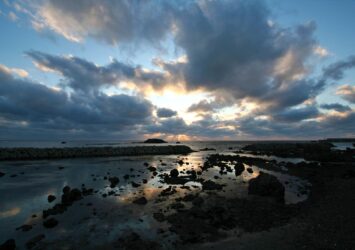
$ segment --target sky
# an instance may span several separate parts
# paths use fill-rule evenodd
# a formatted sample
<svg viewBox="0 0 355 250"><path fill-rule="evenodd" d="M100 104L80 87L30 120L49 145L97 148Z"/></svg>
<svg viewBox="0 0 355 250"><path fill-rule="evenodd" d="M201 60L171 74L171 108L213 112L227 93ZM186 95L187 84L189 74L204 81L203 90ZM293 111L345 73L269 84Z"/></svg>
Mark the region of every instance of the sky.
<svg viewBox="0 0 355 250"><path fill-rule="evenodd" d="M313 0L286 1L282 0L132 0L128 1L92 0L0 0L0 139L5 140L100 140L138 140L155 137L171 140L265 140L312 139L355 136L355 33L353 29L355 21L355 1Z"/></svg>

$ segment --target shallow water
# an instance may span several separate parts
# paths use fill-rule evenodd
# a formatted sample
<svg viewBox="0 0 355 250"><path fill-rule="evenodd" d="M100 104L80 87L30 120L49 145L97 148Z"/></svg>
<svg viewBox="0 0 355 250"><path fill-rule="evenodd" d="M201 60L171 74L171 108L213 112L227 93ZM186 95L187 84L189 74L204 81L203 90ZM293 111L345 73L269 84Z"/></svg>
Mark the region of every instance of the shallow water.
<svg viewBox="0 0 355 250"><path fill-rule="evenodd" d="M241 148L243 144L229 142L203 143L196 142L189 145L195 150L212 146L217 151L209 151L195 152L186 156L175 156L116 157L102 158L51 160L16 162L1 162L0 171L7 174L0 178L0 242L13 237L21 248L28 239L41 233L47 235L43 242L55 242L65 248L70 241L70 247L97 246L108 244L116 240L123 233L128 230L132 230L148 238L153 238L160 241L167 248L171 247L171 241L175 236L169 233L158 234L157 229L167 230L168 224L158 222L152 217L152 213L164 209L177 198L187 194L201 191L201 185L197 183L187 183L191 190L177 188L177 193L160 202L156 201L161 191L169 186L162 183L159 177L153 177L142 163L146 162L158 168L159 172L169 172L174 168L184 171L191 169L198 170L208 155L216 153L233 154L234 150ZM59 221L58 226L52 229L45 229L42 225L42 211L51 207L60 200L63 187L67 185L73 188L80 188L82 184L97 191L94 195L88 196L76 202L62 214L53 216ZM223 195L227 196L247 197L248 180L257 176L260 170L257 166L250 166L255 171L251 174L244 170L241 176L235 177L234 172L219 176L219 168L213 168L203 173L202 178L211 179L218 183L228 184L224 189ZM287 183L285 197L286 203L296 203L307 198L308 183L297 178L284 174L263 170L272 174L279 178L281 182ZM112 190L109 186L109 181L104 179L105 176L118 176L120 181L117 187ZM148 204L144 206L132 204L133 200L144 195L148 200ZM14 230L24 224L30 224L34 225L32 230L25 232ZM50 193L58 197L53 203L48 203L47 197ZM105 198L101 196L113 190L116 194ZM132 187L131 181L141 184L138 188ZM177 159L183 159L185 164L181 166L177 163ZM125 173L131 176L127 182L123 178ZM142 184L142 179L148 179L148 184ZM38 216L32 219L33 214ZM95 210L97 215L92 215ZM213 178L218 175L218 179ZM92 202L92 206L87 205Z"/></svg>

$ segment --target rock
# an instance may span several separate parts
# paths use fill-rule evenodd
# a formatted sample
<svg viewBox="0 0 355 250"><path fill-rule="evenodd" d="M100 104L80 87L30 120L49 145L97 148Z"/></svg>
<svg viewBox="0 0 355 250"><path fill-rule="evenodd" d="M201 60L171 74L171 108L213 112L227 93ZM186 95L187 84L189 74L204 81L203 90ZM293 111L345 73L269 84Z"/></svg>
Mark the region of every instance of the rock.
<svg viewBox="0 0 355 250"><path fill-rule="evenodd" d="M10 239L6 241L1 245L0 246L0 250L15 250L16 248L16 244L14 239Z"/></svg>
<svg viewBox="0 0 355 250"><path fill-rule="evenodd" d="M183 160L179 160L177 163L180 165L183 165L184 163L184 161Z"/></svg>
<svg viewBox="0 0 355 250"><path fill-rule="evenodd" d="M147 168L149 171L154 172L157 170L155 167L151 166Z"/></svg>
<svg viewBox="0 0 355 250"><path fill-rule="evenodd" d="M126 180L130 179L129 178L129 175L127 173L126 176L125 174L123 178Z"/></svg>
<svg viewBox="0 0 355 250"><path fill-rule="evenodd" d="M144 184L146 184L148 182L147 179L143 179L142 182Z"/></svg>
<svg viewBox="0 0 355 250"><path fill-rule="evenodd" d="M160 246L157 242L143 239L137 234L133 232L128 235L124 235L118 239L117 243L114 243L114 247L118 249L147 250L158 250L162 248Z"/></svg>
<svg viewBox="0 0 355 250"><path fill-rule="evenodd" d="M278 201L282 202L284 201L284 197L285 189L281 182L274 176L263 172L260 172L259 176L249 181L248 193L254 195L264 196L271 197Z"/></svg>
<svg viewBox="0 0 355 250"><path fill-rule="evenodd" d="M145 161L143 165L146 167L150 166L148 165L150 164L146 162Z"/></svg>
<svg viewBox="0 0 355 250"><path fill-rule="evenodd" d="M147 200L145 197L141 197L133 201L134 204L142 205L146 205L148 201Z"/></svg>
<svg viewBox="0 0 355 250"><path fill-rule="evenodd" d="M154 219L160 222L164 221L165 219L165 215L163 213L159 212L158 213L154 213L153 215Z"/></svg>
<svg viewBox="0 0 355 250"><path fill-rule="evenodd" d="M65 186L62 191L63 191L64 194L68 194L70 192L71 188L69 186Z"/></svg>
<svg viewBox="0 0 355 250"><path fill-rule="evenodd" d="M45 238L45 235L43 234L39 234L41 235L38 235L32 238L26 242L26 247L29 249L31 249L36 246L38 242Z"/></svg>
<svg viewBox="0 0 355 250"><path fill-rule="evenodd" d="M224 187L222 186L224 185L218 184L210 180L209 180L202 182L202 186L203 190L220 190Z"/></svg>
<svg viewBox="0 0 355 250"><path fill-rule="evenodd" d="M10 175L11 178L17 177L17 174L12 174L14 175Z"/></svg>
<svg viewBox="0 0 355 250"><path fill-rule="evenodd" d="M48 195L48 198L47 199L49 203L53 202L56 198L54 195Z"/></svg>
<svg viewBox="0 0 355 250"><path fill-rule="evenodd" d="M149 139L148 139L143 142L145 143L167 143L167 142L161 139L153 138Z"/></svg>
<svg viewBox="0 0 355 250"><path fill-rule="evenodd" d="M48 219L43 222L43 226L47 228L53 228L58 225L58 221L54 218L49 218L51 219Z"/></svg>
<svg viewBox="0 0 355 250"><path fill-rule="evenodd" d="M241 174L245 169L244 164L240 162L238 162L234 167L235 171L235 175L237 176L241 175Z"/></svg>
<svg viewBox="0 0 355 250"><path fill-rule="evenodd" d="M114 188L119 182L119 178L117 177L110 177L109 180L111 184L110 185L111 188Z"/></svg>
<svg viewBox="0 0 355 250"><path fill-rule="evenodd" d="M3 177L5 174L6 173L0 172L0 177Z"/></svg>
<svg viewBox="0 0 355 250"><path fill-rule="evenodd" d="M136 188L141 186L141 185L132 181L132 183L131 181L132 187Z"/></svg>
<svg viewBox="0 0 355 250"><path fill-rule="evenodd" d="M198 151L214 151L217 149L213 148L209 148L205 147L207 148L203 148Z"/></svg>
<svg viewBox="0 0 355 250"><path fill-rule="evenodd" d="M22 230L24 232L30 231L32 229L32 225L25 224L17 228L15 229L17 230Z"/></svg>
<svg viewBox="0 0 355 250"><path fill-rule="evenodd" d="M249 167L248 169L247 167L247 172L251 174L253 173L253 169Z"/></svg>
<svg viewBox="0 0 355 250"><path fill-rule="evenodd" d="M160 194L160 196L168 196L176 193L177 192L176 190L171 187L173 186L169 186L169 187L163 190L162 191Z"/></svg>
<svg viewBox="0 0 355 250"><path fill-rule="evenodd" d="M170 171L170 177L174 178L178 177L179 173L180 172L176 169L174 169Z"/></svg>
<svg viewBox="0 0 355 250"><path fill-rule="evenodd" d="M186 206L184 204L180 202L177 202L172 204L169 206L173 209L180 210L178 209L182 209Z"/></svg>

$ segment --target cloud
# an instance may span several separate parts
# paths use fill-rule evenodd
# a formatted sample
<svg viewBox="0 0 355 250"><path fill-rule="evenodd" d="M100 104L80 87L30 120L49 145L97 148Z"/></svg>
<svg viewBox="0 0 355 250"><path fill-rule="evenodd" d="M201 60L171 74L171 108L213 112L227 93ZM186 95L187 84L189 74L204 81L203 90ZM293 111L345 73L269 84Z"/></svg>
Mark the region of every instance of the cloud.
<svg viewBox="0 0 355 250"><path fill-rule="evenodd" d="M30 134L36 131L43 131L41 138L52 135L50 134L66 136L70 135L77 136L83 135L96 137L103 134L106 136L112 135L121 136L122 131L131 130L151 122L153 107L151 103L146 100L136 96L120 95L108 96L102 93L97 93L89 95L74 92L69 95L65 91L53 89L28 79L15 78L8 72L0 68L0 128L10 133L2 133L2 136L7 136L17 129L22 129Z"/></svg>
<svg viewBox="0 0 355 250"><path fill-rule="evenodd" d="M348 106L337 103L332 103L330 104L323 104L319 106L322 108L328 110L334 110L338 112L345 112L353 110Z"/></svg>
<svg viewBox="0 0 355 250"><path fill-rule="evenodd" d="M28 72L26 70L18 68L10 68L4 65L0 64L0 70L9 74L9 73L14 74L20 77L23 77L24 78L29 76Z"/></svg>
<svg viewBox="0 0 355 250"><path fill-rule="evenodd" d="M38 30L49 29L63 36L67 39L76 42L81 42L87 37L92 37L110 44L114 44L132 42L140 42L141 40L152 43L158 43L164 36L171 25L170 20L166 14L166 6L165 1L141 1L137 0L129 1L112 1L106 0L102 1L88 0L78 0L74 1L68 0L47 0L40 2L43 4L33 4L29 6L34 10L33 23Z"/></svg>
<svg viewBox="0 0 355 250"><path fill-rule="evenodd" d="M104 66L99 66L84 59L72 56L56 56L37 51L28 51L26 54L33 59L35 64L40 70L56 72L65 77L65 81L64 84L76 90L81 90L86 92L98 89L105 86L116 85L123 81L131 81L137 84L147 84L158 89L165 81L165 75L160 72L154 71L146 71L141 67L122 63L115 60Z"/></svg>
<svg viewBox="0 0 355 250"><path fill-rule="evenodd" d="M336 94L341 96L344 99L350 102L351 103L355 103L355 86L347 85L343 85L337 88Z"/></svg>
<svg viewBox="0 0 355 250"><path fill-rule="evenodd" d="M167 118L172 117L177 115L177 112L173 110L166 108L159 108L157 111L157 116L161 118Z"/></svg>
<svg viewBox="0 0 355 250"><path fill-rule="evenodd" d="M324 78L328 78L334 80L339 80L343 78L344 76L344 71L352 68L355 67L355 56L351 56L347 58L348 59L338 61L338 62L332 64L325 68L323 71Z"/></svg>
<svg viewBox="0 0 355 250"><path fill-rule="evenodd" d="M277 121L286 122L297 122L308 119L315 118L320 114L317 108L313 106L306 106L308 107L298 108L292 108L284 110L282 112L274 114L273 119Z"/></svg>

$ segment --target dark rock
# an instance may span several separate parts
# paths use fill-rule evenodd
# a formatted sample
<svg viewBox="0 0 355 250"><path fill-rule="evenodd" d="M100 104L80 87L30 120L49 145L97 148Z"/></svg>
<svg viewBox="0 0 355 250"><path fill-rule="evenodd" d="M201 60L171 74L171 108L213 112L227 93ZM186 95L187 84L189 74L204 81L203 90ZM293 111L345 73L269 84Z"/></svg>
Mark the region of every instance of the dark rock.
<svg viewBox="0 0 355 250"><path fill-rule="evenodd" d="M45 235L43 234L39 234L41 235L38 235L32 238L26 242L26 247L29 249L31 249L36 246L38 242L45 238Z"/></svg>
<svg viewBox="0 0 355 250"><path fill-rule="evenodd" d="M65 168L61 166L57 168L59 169L60 170L61 170Z"/></svg>
<svg viewBox="0 0 355 250"><path fill-rule="evenodd" d="M160 196L168 196L176 193L177 192L176 190L171 187L173 186L169 186L169 187L163 190L162 191L160 194Z"/></svg>
<svg viewBox="0 0 355 250"><path fill-rule="evenodd" d="M128 235L124 235L118 239L118 240L115 244L114 242L114 247L118 249L124 249L128 250L132 249L137 250L157 250L161 249L160 245L156 242L142 239L139 235L133 232Z"/></svg>
<svg viewBox="0 0 355 250"><path fill-rule="evenodd" d="M155 167L151 166L147 168L149 171L154 172L157 170Z"/></svg>
<svg viewBox="0 0 355 250"><path fill-rule="evenodd" d="M48 198L47 199L49 203L53 202L56 198L54 195L48 195Z"/></svg>
<svg viewBox="0 0 355 250"><path fill-rule="evenodd" d="M43 222L43 226L47 228L53 228L58 225L58 221L54 218L49 218L51 219L48 219Z"/></svg>
<svg viewBox="0 0 355 250"><path fill-rule="evenodd" d="M146 184L147 183L147 179L143 179L142 182L142 183Z"/></svg>
<svg viewBox="0 0 355 250"><path fill-rule="evenodd" d="M177 202L172 204L169 206L173 209L180 210L178 209L182 209L186 206L184 204L180 202Z"/></svg>
<svg viewBox="0 0 355 250"><path fill-rule="evenodd" d="M150 166L148 165L150 164L146 162L145 161L143 165L146 167Z"/></svg>
<svg viewBox="0 0 355 250"><path fill-rule="evenodd" d="M184 161L183 160L179 160L177 163L180 165L183 165L184 163Z"/></svg>
<svg viewBox="0 0 355 250"><path fill-rule="evenodd" d="M198 151L214 151L217 149L213 148L209 148L205 147L207 148L203 148Z"/></svg>
<svg viewBox="0 0 355 250"><path fill-rule="evenodd" d="M284 201L284 197L285 189L281 182L274 176L263 172L260 172L259 176L249 181L248 193L254 195L265 196L275 198L275 200L282 202Z"/></svg>
<svg viewBox="0 0 355 250"><path fill-rule="evenodd" d="M253 173L253 169L249 167L248 169L247 167L247 172L251 174Z"/></svg>
<svg viewBox="0 0 355 250"><path fill-rule="evenodd" d="M17 174L12 174L14 175L10 175L11 178L17 177Z"/></svg>
<svg viewBox="0 0 355 250"><path fill-rule="evenodd" d="M241 175L241 174L245 169L244 164L240 162L238 162L234 167L235 171L235 175L237 176Z"/></svg>
<svg viewBox="0 0 355 250"><path fill-rule="evenodd" d="M218 184L210 180L209 180L202 182L202 186L203 190L220 190L224 187L222 186L224 185Z"/></svg>
<svg viewBox="0 0 355 250"><path fill-rule="evenodd" d="M163 213L159 212L158 213L154 213L153 215L154 219L160 222L164 221L165 219L165 215Z"/></svg>
<svg viewBox="0 0 355 250"><path fill-rule="evenodd" d="M132 181L131 183L132 187L136 188L141 186L141 185Z"/></svg>
<svg viewBox="0 0 355 250"><path fill-rule="evenodd" d="M145 205L146 205L148 201L147 200L145 197L141 197L133 201L134 204Z"/></svg>
<svg viewBox="0 0 355 250"><path fill-rule="evenodd" d="M167 143L167 142L161 139L153 138L149 139L148 139L143 142L145 143Z"/></svg>
<svg viewBox="0 0 355 250"><path fill-rule="evenodd" d="M32 225L30 225L26 224L21 226L17 228L15 229L17 230L22 230L24 232L30 231L32 229Z"/></svg>
<svg viewBox="0 0 355 250"><path fill-rule="evenodd" d="M14 239L10 239L6 241L1 245L0 246L0 250L15 250L16 248L16 244Z"/></svg>
<svg viewBox="0 0 355 250"><path fill-rule="evenodd" d="M6 173L0 172L0 177L3 177L5 174Z"/></svg>
<svg viewBox="0 0 355 250"><path fill-rule="evenodd" d="M66 194L68 194L70 192L71 188L69 186L65 186L63 189L63 193Z"/></svg>
<svg viewBox="0 0 355 250"><path fill-rule="evenodd" d="M42 216L44 219L51 215L53 215L60 214L65 212L67 208L67 206L63 204L55 204L57 205L53 205L55 206L46 210L43 210Z"/></svg>
<svg viewBox="0 0 355 250"><path fill-rule="evenodd" d="M176 169L174 169L170 171L170 177L174 178L178 177L179 173L180 172Z"/></svg>
<svg viewBox="0 0 355 250"><path fill-rule="evenodd" d="M111 184L110 185L111 188L114 188L119 182L119 178L117 177L110 177L109 180Z"/></svg>

